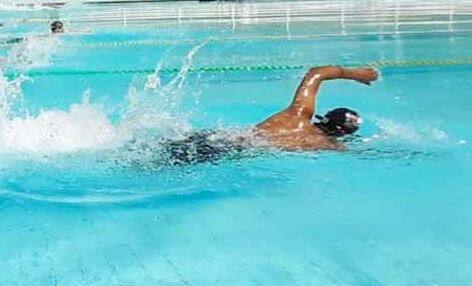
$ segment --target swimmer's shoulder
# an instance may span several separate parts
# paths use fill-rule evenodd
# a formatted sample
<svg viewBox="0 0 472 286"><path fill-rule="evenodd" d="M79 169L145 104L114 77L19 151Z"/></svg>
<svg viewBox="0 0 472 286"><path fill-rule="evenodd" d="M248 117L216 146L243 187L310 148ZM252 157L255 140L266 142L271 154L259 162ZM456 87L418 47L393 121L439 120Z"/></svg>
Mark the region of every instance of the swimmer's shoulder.
<svg viewBox="0 0 472 286"><path fill-rule="evenodd" d="M286 151L305 151L328 150L345 150L345 145L336 139L326 135L325 133L311 124L310 125L300 129L279 130L276 132L269 131L262 129L256 128L252 130L252 136L248 138L251 140L252 145L262 147L280 149Z"/></svg>

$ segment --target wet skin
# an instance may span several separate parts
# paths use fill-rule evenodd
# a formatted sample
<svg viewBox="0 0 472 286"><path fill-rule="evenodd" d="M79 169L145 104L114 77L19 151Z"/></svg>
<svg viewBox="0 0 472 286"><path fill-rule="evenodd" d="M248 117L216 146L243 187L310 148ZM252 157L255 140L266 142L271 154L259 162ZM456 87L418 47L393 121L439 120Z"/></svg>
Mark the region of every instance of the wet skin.
<svg viewBox="0 0 472 286"><path fill-rule="evenodd" d="M344 145L340 142L329 136L319 128L313 124L313 120L318 92L322 82L329 80L340 79L346 79L353 80L368 85L378 78L378 72L370 68L359 68L353 69L334 66L324 66L309 69L299 86L292 102L287 108L256 125L252 131L255 137L263 139L269 146L285 150L340 150L344 149Z"/></svg>

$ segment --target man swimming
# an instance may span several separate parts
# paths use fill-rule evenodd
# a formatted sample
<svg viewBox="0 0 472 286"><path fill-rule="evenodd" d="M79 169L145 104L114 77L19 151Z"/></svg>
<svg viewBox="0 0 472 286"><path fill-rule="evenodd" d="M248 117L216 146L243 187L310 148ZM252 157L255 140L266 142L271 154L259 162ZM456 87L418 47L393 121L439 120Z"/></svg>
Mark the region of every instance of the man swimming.
<svg viewBox="0 0 472 286"><path fill-rule="evenodd" d="M289 107L258 124L254 129L255 134L266 139L268 145L274 147L286 150L298 150L343 149L343 145L336 138L353 133L358 130L362 120L356 112L346 108L341 108L335 109L329 112L324 116L315 115L315 118L320 122L313 122L317 96L320 86L323 81L338 79L348 79L357 81L361 83L369 85L378 78L378 73L374 69L368 68L360 68L354 69L332 66L311 68L305 75L296 92L293 100Z"/></svg>
<svg viewBox="0 0 472 286"><path fill-rule="evenodd" d="M203 131L193 133L183 140L169 141L164 144L165 149L173 163L191 163L213 161L226 154L236 153L247 148L256 147L274 148L289 151L326 150L344 150L344 145L337 138L354 133L358 130L362 121L357 112L346 108L338 108L330 111L324 116L315 115L315 109L318 92L322 82L329 80L340 79L354 80L367 85L378 78L378 73L372 68L358 68L354 69L334 66L313 67L306 73L297 90L291 104L285 109L253 127L249 132L235 136L220 135L214 131ZM313 122L314 116L317 121Z"/></svg>
<svg viewBox="0 0 472 286"><path fill-rule="evenodd" d="M51 35L54 35L64 33L64 26L63 22L59 21L55 21L50 24L50 31ZM8 45L17 44L25 41L28 38L22 37L15 37L17 38L12 38L2 41L0 41L0 45ZM48 37L44 35L40 35L38 36L33 36L36 37Z"/></svg>
<svg viewBox="0 0 472 286"><path fill-rule="evenodd" d="M57 34L64 33L64 26L63 22L59 21L55 21L50 24L50 30L52 34Z"/></svg>

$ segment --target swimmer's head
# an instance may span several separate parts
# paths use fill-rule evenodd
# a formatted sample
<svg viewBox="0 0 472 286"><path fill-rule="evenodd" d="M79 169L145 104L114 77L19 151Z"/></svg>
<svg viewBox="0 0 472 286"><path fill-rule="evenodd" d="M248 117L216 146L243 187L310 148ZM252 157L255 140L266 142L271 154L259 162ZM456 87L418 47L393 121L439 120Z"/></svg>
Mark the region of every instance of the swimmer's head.
<svg viewBox="0 0 472 286"><path fill-rule="evenodd" d="M358 130L362 121L358 113L350 109L346 108L338 108L328 112L325 116L315 115L315 118L320 121L314 123L317 127L324 131L327 135L332 136L338 137L351 134Z"/></svg>
<svg viewBox="0 0 472 286"><path fill-rule="evenodd" d="M51 31L53 34L62 33L64 32L64 24L60 21L55 21L51 23L50 27Z"/></svg>

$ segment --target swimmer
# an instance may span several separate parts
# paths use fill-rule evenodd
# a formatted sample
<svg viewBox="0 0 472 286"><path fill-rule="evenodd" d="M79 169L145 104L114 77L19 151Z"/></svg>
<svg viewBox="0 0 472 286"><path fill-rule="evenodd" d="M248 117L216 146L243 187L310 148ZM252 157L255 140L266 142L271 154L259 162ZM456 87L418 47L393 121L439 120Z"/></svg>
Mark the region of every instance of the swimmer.
<svg viewBox="0 0 472 286"><path fill-rule="evenodd" d="M257 124L253 131L257 136L266 140L269 146L287 150L320 150L324 149L337 150L344 150L344 146L337 138L347 135L352 134L358 130L362 121L358 113L347 108L338 108L330 111L323 116L315 115L315 110L317 97L320 86L325 81L337 79L345 79L354 80L364 84L369 85L378 78L378 73L374 69L368 68L362 68L352 69L343 67L330 66L311 68L305 75L296 92L293 100L289 107L265 120L261 123Z"/></svg>
<svg viewBox="0 0 472 286"><path fill-rule="evenodd" d="M50 26L51 33L54 34L64 33L64 26L63 22L59 21L55 21L51 23Z"/></svg>
<svg viewBox="0 0 472 286"><path fill-rule="evenodd" d="M64 24L60 21L55 21L50 24L50 33L53 35L64 33ZM12 38L1 41L0 40L0 45L11 45L21 43L28 40L28 38L24 37L18 37L16 38ZM49 35L38 35L34 36L29 37L31 38L42 38L49 37Z"/></svg>
<svg viewBox="0 0 472 286"><path fill-rule="evenodd" d="M214 131L202 131L189 134L184 140L166 141L163 145L173 164L182 164L215 161L224 155L238 153L245 149L252 148L272 148L290 151L335 150L342 150L346 148L338 138L352 134L358 130L362 121L358 113L348 108L337 108L328 112L323 116L315 115L315 109L318 92L321 85L324 81L339 79L348 79L369 85L378 78L378 73L372 68L359 68L353 69L334 66L323 66L309 69L300 84L291 103L288 107L255 126L243 134L232 136Z"/></svg>

